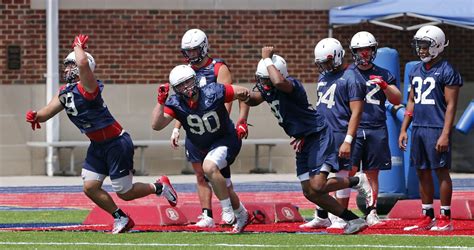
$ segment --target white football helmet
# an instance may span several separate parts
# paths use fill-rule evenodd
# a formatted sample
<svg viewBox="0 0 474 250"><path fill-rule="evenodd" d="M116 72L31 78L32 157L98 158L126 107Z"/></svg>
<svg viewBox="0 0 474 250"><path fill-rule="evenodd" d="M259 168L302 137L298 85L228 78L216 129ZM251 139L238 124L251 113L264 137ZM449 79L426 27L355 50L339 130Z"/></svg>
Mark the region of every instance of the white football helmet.
<svg viewBox="0 0 474 250"><path fill-rule="evenodd" d="M443 31L437 26L428 25L422 27L418 30L414 36L413 41L413 45L415 48L417 54L423 62L428 62L439 55L439 54L443 52L444 48L448 46L449 42L445 40L445 35ZM420 50L420 46L423 46L423 44L429 48L429 56L421 57L419 52Z"/></svg>
<svg viewBox="0 0 474 250"><path fill-rule="evenodd" d="M366 65L374 60L376 56L378 43L377 42L374 36L370 33L366 31L362 31L357 33L352 37L350 44L350 49L354 60L357 65ZM357 53L357 49L361 48L365 48L368 47L372 48L372 54L369 59L365 59L359 55Z"/></svg>
<svg viewBox="0 0 474 250"><path fill-rule="evenodd" d="M169 77L169 82L176 94L180 95L187 98L190 98L196 94L198 89L196 79L196 74L194 70L190 66L186 65L178 65L171 70ZM179 86L183 83L187 83L188 80L194 78L194 81L187 85Z"/></svg>
<svg viewBox="0 0 474 250"><path fill-rule="evenodd" d="M274 65L277 69L285 78L288 77L287 65L285 60L281 56L274 54L272 57L272 61ZM264 63L263 59L261 59L257 65L256 76L262 78L269 78L269 74L267 68Z"/></svg>
<svg viewBox="0 0 474 250"><path fill-rule="evenodd" d="M79 69L76 62L75 56L75 52L74 51L69 53L67 57L64 59L63 63L66 68L69 64L73 63L75 65L64 77L66 82L70 83L74 81L79 74ZM95 60L90 53L86 52L85 51L88 60L89 66L92 72L94 72L96 65Z"/></svg>
<svg viewBox="0 0 474 250"><path fill-rule="evenodd" d="M338 67L342 65L345 52L341 44L337 39L331 38L326 38L318 42L314 50L315 59L314 60L315 64L319 67L320 71L325 73L327 72L331 72ZM332 67L330 68L325 67L324 65L328 60L332 60Z"/></svg>
<svg viewBox="0 0 474 250"><path fill-rule="evenodd" d="M262 94L269 95L273 91L274 87L270 79L269 73L263 59L261 59L257 65L257 69L255 74L256 84L254 88L257 88ZM288 77L287 65L286 62L281 56L274 54L272 57L272 61L277 70L282 74L284 78Z"/></svg>
<svg viewBox="0 0 474 250"><path fill-rule="evenodd" d="M208 40L206 34L202 30L198 29L190 29L183 35L181 43L181 51L190 64L196 64L200 62L207 56L209 47ZM191 50L198 50L198 55L191 54Z"/></svg>

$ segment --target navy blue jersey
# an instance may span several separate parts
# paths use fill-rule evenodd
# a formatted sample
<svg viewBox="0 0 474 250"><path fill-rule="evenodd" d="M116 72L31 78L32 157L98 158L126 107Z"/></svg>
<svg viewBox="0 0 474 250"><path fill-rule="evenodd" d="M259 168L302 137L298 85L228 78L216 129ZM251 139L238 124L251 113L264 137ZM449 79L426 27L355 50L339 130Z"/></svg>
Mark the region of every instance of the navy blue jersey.
<svg viewBox="0 0 474 250"><path fill-rule="evenodd" d="M396 85L396 78L387 70L376 65L372 65L374 66L370 69L366 70L361 70L355 66L353 63L347 70L353 71L355 75L359 78L358 82L366 85L366 93L364 109L360 123L359 128L365 128L369 129L374 128L374 129L384 127L386 126L386 110L385 103L387 99L383 91L377 84L373 84L369 82L370 78L370 75L381 76L383 80L387 82L390 85Z"/></svg>
<svg viewBox="0 0 474 250"><path fill-rule="evenodd" d="M409 74L410 87L414 89L414 108L412 124L414 126L418 126L439 128L443 128L444 124L446 108L446 103L444 93L445 86L463 86L463 81L459 73L445 60L442 60L433 65L428 71L422 62L414 66Z"/></svg>
<svg viewBox="0 0 474 250"><path fill-rule="evenodd" d="M318 99L316 104L318 112L325 117L328 124L333 131L346 133L351 115L350 102L353 101L359 101L364 100L366 92L366 86L357 82L357 78L354 74L354 71L341 71L334 74L332 73L321 74L317 86L317 93Z"/></svg>
<svg viewBox="0 0 474 250"><path fill-rule="evenodd" d="M224 64L225 64L224 60L219 58L213 58L215 59L210 58L206 64L206 65L198 69L190 65L195 71L196 73L196 79L197 77L199 83L199 87L201 87L207 84L212 83L217 83L217 79L219 68ZM228 84L226 83L221 83L224 84Z"/></svg>
<svg viewBox="0 0 474 250"><path fill-rule="evenodd" d="M277 119L279 124L290 137L300 138L318 132L327 127L327 125L322 117L311 105L308 101L306 91L300 82L294 78L288 77L287 80L293 84L293 91L290 93L286 93L274 89L266 94L262 93L262 97L270 106L272 112Z"/></svg>
<svg viewBox="0 0 474 250"><path fill-rule="evenodd" d="M79 83L68 84L60 89L59 94L59 99L65 110L69 118L74 124L75 126L79 128L82 133L89 133L106 127L114 123L115 121L114 117L112 116L102 98L101 93L104 87L101 81L97 81L99 88L97 96L90 100L84 96L84 91Z"/></svg>
<svg viewBox="0 0 474 250"><path fill-rule="evenodd" d="M181 122L186 132L187 138L197 147L204 150L208 148L215 141L224 136L235 134L236 132L235 128L224 105L226 100L226 88L233 88L229 85L224 85L215 83L211 83L199 88L199 100L196 108L190 108L184 99L175 94L169 97L165 105L174 112L173 117Z"/></svg>

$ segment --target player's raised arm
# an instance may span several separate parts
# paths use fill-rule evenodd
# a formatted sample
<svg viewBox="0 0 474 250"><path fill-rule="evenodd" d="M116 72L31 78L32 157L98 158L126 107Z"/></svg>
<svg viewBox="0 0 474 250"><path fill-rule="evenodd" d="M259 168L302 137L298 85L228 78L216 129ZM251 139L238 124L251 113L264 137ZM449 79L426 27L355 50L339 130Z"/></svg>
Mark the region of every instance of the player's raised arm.
<svg viewBox="0 0 474 250"><path fill-rule="evenodd" d="M83 50L87 48L87 44L89 37L80 33L78 36L76 36L72 46L73 46L77 66L79 70L80 82L79 82L87 92L92 93L97 92L98 85L94 75L91 63L91 61L95 68L95 64L94 59Z"/></svg>
<svg viewBox="0 0 474 250"><path fill-rule="evenodd" d="M168 83L166 84L161 84L158 88L158 94L157 103L154 108L152 114L152 129L158 131L164 128L173 120L173 116L165 112L165 103L169 93L169 85Z"/></svg>
<svg viewBox="0 0 474 250"><path fill-rule="evenodd" d="M284 64L286 70L286 63L283 58L276 55L274 57L274 48L271 46L267 46L262 48L262 57L263 63L268 73L270 80L274 87L283 92L287 93L291 93L293 90L293 85L285 77L289 74L286 72L281 72L281 67L277 64Z"/></svg>

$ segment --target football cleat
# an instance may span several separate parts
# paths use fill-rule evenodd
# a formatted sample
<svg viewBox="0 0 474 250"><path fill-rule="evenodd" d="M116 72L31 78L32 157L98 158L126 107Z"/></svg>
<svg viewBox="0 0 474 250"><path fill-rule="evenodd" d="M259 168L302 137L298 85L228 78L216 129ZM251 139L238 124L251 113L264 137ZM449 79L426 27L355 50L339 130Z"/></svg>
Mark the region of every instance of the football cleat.
<svg viewBox="0 0 474 250"><path fill-rule="evenodd" d="M346 226L344 229L344 234L355 234L367 228L368 226L365 220L361 218L357 218L359 219L355 219L348 221Z"/></svg>
<svg viewBox="0 0 474 250"><path fill-rule="evenodd" d="M222 217L222 221L226 224L230 225L234 224L234 223L236 219L235 215L233 211L232 207L225 207L221 209L223 210L222 211L221 215Z"/></svg>
<svg viewBox="0 0 474 250"><path fill-rule="evenodd" d="M450 217L445 215L440 215L440 217L438 217L436 221L436 225L430 228L432 229L429 230L434 231L453 231L454 229L452 222Z"/></svg>
<svg viewBox="0 0 474 250"><path fill-rule="evenodd" d="M202 213L202 214L198 216L199 221L194 225L201 228L213 228L215 227L215 223L213 218L208 216L206 213Z"/></svg>
<svg viewBox="0 0 474 250"><path fill-rule="evenodd" d="M178 201L178 197L176 192L171 184L169 179L167 176L163 175L163 176L156 181L156 182L161 184L162 186L162 191L160 195L159 196L163 195L168 201L171 206L176 206Z"/></svg>
<svg viewBox="0 0 474 250"><path fill-rule="evenodd" d="M247 225L250 224L251 220L251 216L250 215L247 211L246 209L242 209L240 213L236 214L236 221L233 228L231 232L233 234L237 234L243 232Z"/></svg>
<svg viewBox="0 0 474 250"><path fill-rule="evenodd" d="M421 230L430 230L436 223L436 219L434 218L430 218L429 216L423 215L417 222L416 224L412 226L406 227L403 229L404 231Z"/></svg>
<svg viewBox="0 0 474 250"><path fill-rule="evenodd" d="M331 225L326 229L344 229L348 223L345 221L341 218L330 213L329 214L329 218L331 222Z"/></svg>
<svg viewBox="0 0 474 250"><path fill-rule="evenodd" d="M328 227L331 226L331 221L327 218L323 219L316 216L315 218L310 221L303 224L299 225L299 228L308 229L323 229Z"/></svg>
<svg viewBox="0 0 474 250"><path fill-rule="evenodd" d="M117 234L126 232L133 228L135 224L133 220L129 217L125 217L121 216L121 217L114 219L114 225L112 230L112 234Z"/></svg>
<svg viewBox="0 0 474 250"><path fill-rule="evenodd" d="M367 223L369 226L373 226L378 224L382 222L381 221L379 218L375 209L374 209L367 215L366 219Z"/></svg>

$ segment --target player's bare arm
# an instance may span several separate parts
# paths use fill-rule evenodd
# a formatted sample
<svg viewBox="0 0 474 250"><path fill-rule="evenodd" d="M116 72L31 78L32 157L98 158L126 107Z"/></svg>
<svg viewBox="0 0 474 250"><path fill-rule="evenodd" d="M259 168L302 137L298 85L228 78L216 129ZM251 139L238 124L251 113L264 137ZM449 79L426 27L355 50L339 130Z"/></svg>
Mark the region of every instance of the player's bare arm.
<svg viewBox="0 0 474 250"><path fill-rule="evenodd" d="M409 93L408 102L406 108L404 119L402 123L399 138L399 148L405 151L407 146L408 140L407 130L412 120L413 113L414 107L414 90L412 87Z"/></svg>
<svg viewBox="0 0 474 250"><path fill-rule="evenodd" d="M383 91L390 103L395 104L393 105L398 105L401 103L402 95L399 89L394 85L390 85L380 76L370 76L370 80L373 84L377 84Z"/></svg>
<svg viewBox="0 0 474 250"><path fill-rule="evenodd" d="M216 79L218 83L227 84L232 84L232 76L230 71L228 67L224 64L222 64L219 69L217 77L217 79ZM230 102L225 104L227 110L229 114L231 113L232 109L232 102Z"/></svg>
<svg viewBox="0 0 474 250"><path fill-rule="evenodd" d="M394 85L390 85L384 90L383 90L389 102L395 105L399 105L400 104L402 99L402 95L399 89Z"/></svg>
<svg viewBox="0 0 474 250"><path fill-rule="evenodd" d="M44 107L37 111L37 121L40 122L45 122L56 115L58 113L62 110L63 110L63 107L59 100L59 96L55 95L48 104Z"/></svg>
<svg viewBox="0 0 474 250"><path fill-rule="evenodd" d="M93 73L89 65L89 60L84 50L87 46L87 44L89 37L85 35L80 34L74 39L73 46L75 54L77 67L79 68L80 83L87 92L93 93L97 90L98 86L97 82Z"/></svg>
<svg viewBox="0 0 474 250"><path fill-rule="evenodd" d="M266 46L262 48L262 59L264 59L270 77L270 81L271 81L274 87L283 92L287 93L291 93L293 90L293 85L287 80L285 78L278 70L273 64L271 59L274 53L274 47L270 46Z"/></svg>
<svg viewBox="0 0 474 250"><path fill-rule="evenodd" d="M355 138L356 136L357 129L359 125L362 116L364 104L364 100L360 100L356 101L351 101L349 104L351 112L351 115L348 126L347 135L351 136L351 138ZM351 154L351 144L352 140L345 140L341 145L339 149L339 157L349 159Z"/></svg>
<svg viewBox="0 0 474 250"><path fill-rule="evenodd" d="M446 110L444 124L442 132L437 142L436 148L438 152L447 152L449 145L449 140L453 125L457 106L457 102L459 94L459 85L455 86L445 86L445 92Z"/></svg>
<svg viewBox="0 0 474 250"><path fill-rule="evenodd" d="M252 90L252 91L249 92L249 98L245 103L249 106L257 106L263 102L264 102L264 100L260 92Z"/></svg>

